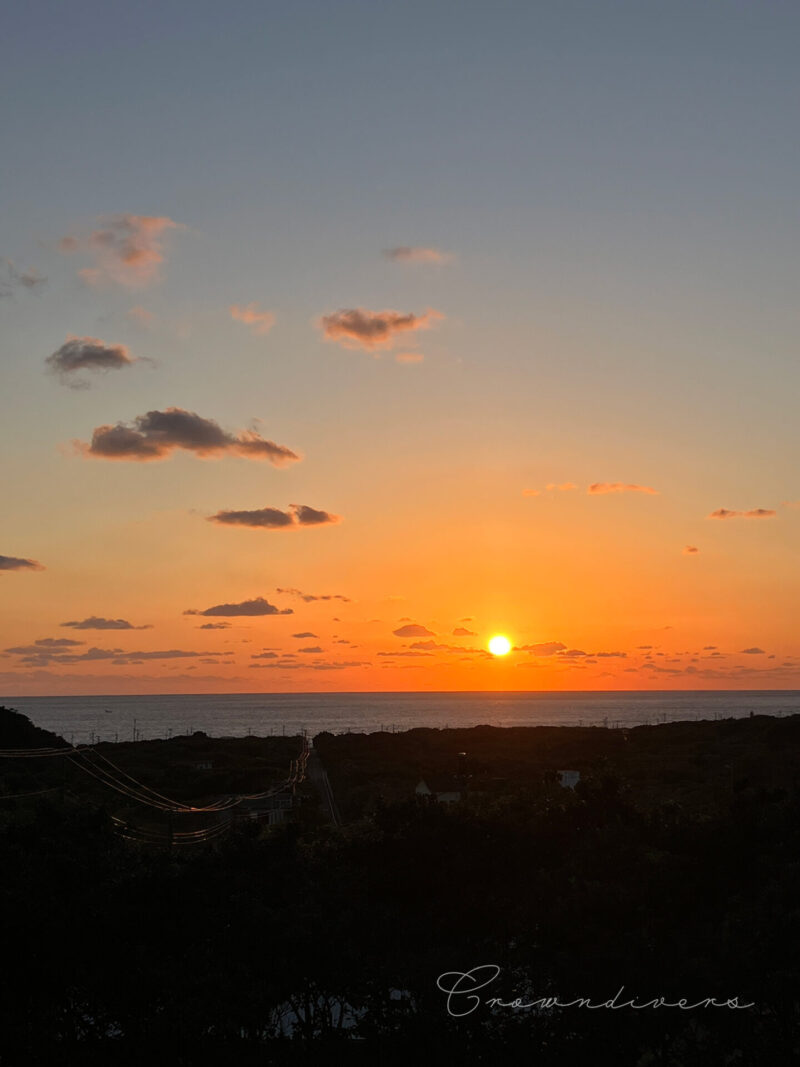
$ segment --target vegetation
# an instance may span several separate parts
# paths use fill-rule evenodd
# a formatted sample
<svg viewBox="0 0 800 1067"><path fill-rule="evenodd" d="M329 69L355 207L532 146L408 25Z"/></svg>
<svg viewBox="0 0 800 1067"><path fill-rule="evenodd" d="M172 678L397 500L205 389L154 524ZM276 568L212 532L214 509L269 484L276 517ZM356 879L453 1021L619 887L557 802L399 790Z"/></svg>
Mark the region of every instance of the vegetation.
<svg viewBox="0 0 800 1067"><path fill-rule="evenodd" d="M317 739L337 795L352 781L344 829L324 825L311 787L294 820L285 826L242 825L211 845L170 851L129 845L114 833L107 809L95 794L0 802L0 938L22 947L5 966L0 1064L73 1062L105 1064L332 1063L399 1064L408 1062L587 1064L684 1067L796 1062L798 1056L797 945L800 940L800 792L788 771L800 736L800 717L640 728L648 732L551 730L439 731ZM450 1017L436 977L492 963L502 968L491 996L609 999L624 984L628 997L755 1002L750 1009L530 1011L482 1005L465 1018ZM413 788L422 773L453 773L458 751L467 751L469 782L463 802L448 807L414 797ZM583 771L577 790L561 789L551 771L565 766ZM0 711L0 748L11 748L5 726L18 720ZM151 785L143 743L136 774Z"/></svg>

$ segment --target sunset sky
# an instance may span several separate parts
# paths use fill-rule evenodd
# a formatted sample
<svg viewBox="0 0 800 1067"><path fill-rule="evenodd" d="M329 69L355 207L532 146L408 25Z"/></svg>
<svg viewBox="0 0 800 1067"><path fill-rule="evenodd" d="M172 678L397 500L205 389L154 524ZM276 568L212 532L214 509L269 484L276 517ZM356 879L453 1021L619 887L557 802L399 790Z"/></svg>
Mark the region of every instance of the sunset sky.
<svg viewBox="0 0 800 1067"><path fill-rule="evenodd" d="M65 693L800 688L800 420L798 416L800 7L777 0L728 2L351 0L30 3L5 9L0 70L4 107L0 255L0 493L0 696ZM513 652L494 658L486 647L492 635L507 635Z"/></svg>

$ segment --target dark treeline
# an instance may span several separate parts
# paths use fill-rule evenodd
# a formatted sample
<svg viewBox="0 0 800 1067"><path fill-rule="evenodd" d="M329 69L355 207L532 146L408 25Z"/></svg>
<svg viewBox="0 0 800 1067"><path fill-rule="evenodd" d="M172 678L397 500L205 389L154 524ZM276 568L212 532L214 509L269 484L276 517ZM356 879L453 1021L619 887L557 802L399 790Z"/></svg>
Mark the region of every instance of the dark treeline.
<svg viewBox="0 0 800 1067"><path fill-rule="evenodd" d="M795 786L753 784L729 791L727 803L707 806L654 800L642 805L620 771L601 762L573 793L536 774L447 807L411 796L378 797L341 830L324 825L311 790L291 822L283 826L243 825L212 846L172 851L131 846L113 833L109 808L93 796L0 801L0 937L4 952L0 1063L182 1064L356 1063L597 1064L673 1067L795 1062L798 1054L797 947L800 942L800 794ZM750 1009L518 1011L482 1005L463 1019L449 1016L437 976L488 964L502 968L488 996L607 1000L624 984L627 998L754 1001ZM31 743L19 737L13 746L0 728L0 749Z"/></svg>

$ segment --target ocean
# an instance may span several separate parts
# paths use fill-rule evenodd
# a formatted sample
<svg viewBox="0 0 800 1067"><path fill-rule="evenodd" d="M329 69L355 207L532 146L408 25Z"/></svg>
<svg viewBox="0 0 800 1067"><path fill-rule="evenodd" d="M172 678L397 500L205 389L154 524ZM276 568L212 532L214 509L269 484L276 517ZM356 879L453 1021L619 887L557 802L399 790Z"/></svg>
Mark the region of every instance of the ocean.
<svg viewBox="0 0 800 1067"><path fill-rule="evenodd" d="M202 731L212 737L302 733L400 731L420 727L449 728L489 724L500 727L544 725L621 727L675 721L711 720L755 714L786 715L800 712L800 691L622 691L618 692L505 692L240 694L25 697L0 698L0 706L12 707L28 716L33 723L56 733L74 744L162 738Z"/></svg>

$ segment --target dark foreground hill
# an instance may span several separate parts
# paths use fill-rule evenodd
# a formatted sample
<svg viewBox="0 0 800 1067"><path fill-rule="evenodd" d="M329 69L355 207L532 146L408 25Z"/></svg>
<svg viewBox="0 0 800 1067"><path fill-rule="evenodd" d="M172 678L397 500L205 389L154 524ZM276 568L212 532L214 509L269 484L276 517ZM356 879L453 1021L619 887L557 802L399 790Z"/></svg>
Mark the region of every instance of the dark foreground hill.
<svg viewBox="0 0 800 1067"><path fill-rule="evenodd" d="M5 947L0 1008L0 1064L363 1064L450 1063L699 1067L798 1062L800 917L800 796L785 761L798 729L792 720L694 724L682 757L676 731L626 742L612 736L582 737L567 728L546 738L506 731L474 736L404 736L318 740L336 790L356 782L343 829L326 825L311 788L289 823L271 828L249 821L209 845L172 850L131 845L114 832L107 804L94 793L0 801L0 943ZM470 782L460 803L443 804L413 795L417 773L452 775L451 757ZM565 763L583 773L577 789L564 789L551 774ZM139 750L136 778L169 773ZM745 754L756 754L761 779L735 769ZM699 785L709 777L727 783L722 800ZM582 997L609 1007L562 1006ZM557 997L560 1005L526 1007L544 997ZM610 1007L633 999L649 1008Z"/></svg>

